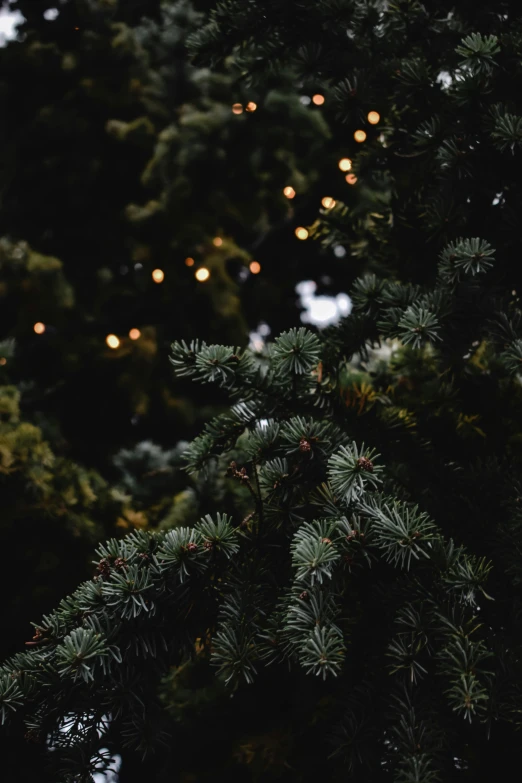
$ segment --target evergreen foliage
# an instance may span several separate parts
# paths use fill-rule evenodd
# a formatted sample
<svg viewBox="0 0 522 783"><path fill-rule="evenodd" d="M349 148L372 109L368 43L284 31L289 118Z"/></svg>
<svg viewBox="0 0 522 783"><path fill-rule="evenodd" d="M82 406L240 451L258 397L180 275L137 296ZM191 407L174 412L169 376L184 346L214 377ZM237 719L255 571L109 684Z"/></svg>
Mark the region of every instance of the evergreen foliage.
<svg viewBox="0 0 522 783"><path fill-rule="evenodd" d="M190 502L185 494L167 529L137 531L99 547L95 575L36 624L32 647L3 663L0 678L0 710L14 733L23 721L32 739L49 744L57 781L88 781L122 746L142 755L157 780L350 780L379 782L488 781L504 767L517 769L522 690L522 520L520 515L522 318L519 299L520 103L522 72L522 13L514 3L487 4L337 0L312 4L224 0L190 42L200 61L220 64L230 55L245 78L261 91L280 73L293 73L300 90L319 83L336 104L346 134L364 126L367 138L352 165L360 182L385 183L392 194L387 208L362 216L364 242L349 205L339 203L309 228L325 244L342 241L368 270L352 287L353 314L317 335L303 328L289 328L259 353L236 344L175 341L170 361L177 376L229 396L230 410L212 419L185 451L186 469L195 482ZM365 124L369 110L381 113L380 127Z"/></svg>
<svg viewBox="0 0 522 783"><path fill-rule="evenodd" d="M504 467L507 420L470 413L470 400L480 399L484 382L495 395L520 397L520 383L497 365L495 385L470 356L461 367L471 389L464 395L444 347L447 333L416 348L402 339L387 362L373 356L374 369L367 373L367 401L354 407L349 395L362 387L354 379L366 365L355 357L350 363L341 351L330 360L332 338L349 331L352 318L318 337L303 329L283 333L263 356L224 346L174 344L172 360L177 372L225 388L236 402L229 415L214 420L186 452L189 470L204 474L217 464L228 464L228 482L239 485L247 515L214 513L189 526L180 525L165 533L138 532L99 548L97 574L36 626L36 648L5 663L2 703L5 718L23 705L27 726L63 752L63 774L100 764L99 747L111 744L122 730L125 743L145 751L174 730L157 710L157 692L170 667L212 666L232 690L278 685L283 674L293 687L308 688L307 673L324 681L322 710L312 699L286 761L301 780L310 761L305 743L325 741L330 750L321 757L333 780L347 768L370 779L459 779L474 778L504 722L518 724L522 670L518 647L519 617L512 605L520 564L509 539L518 527L514 517L496 522L480 491L486 469L490 488L515 502L516 443L509 451L510 469ZM446 317L447 323L460 316L458 301ZM269 766L264 779L280 774ZM63 734L64 718L74 726ZM371 446L359 441L364 430ZM436 404L426 406L429 393Z"/></svg>
<svg viewBox="0 0 522 783"><path fill-rule="evenodd" d="M47 297L34 301L33 270L14 280L7 266L0 269L1 331L17 340L20 378L33 382L35 402L57 415L77 457L104 467L104 452L131 440L162 439L168 425L185 437L201 424L198 408L206 404L204 392L194 406L183 385L174 389L162 358L172 338L245 343L262 320L277 332L294 325L300 316L295 284L305 277L320 277L335 292L345 287L346 271L332 253L309 241L297 260L294 228L315 214L322 197L348 187L335 164L345 150L345 140L330 133L328 107L304 106L293 87L292 73L259 92L244 84L232 60L216 71L191 64L185 46L187 36L202 25L204 3L72 0L59 4L56 18L44 17L54 5L46 0L11 4L27 16L20 37L0 50L0 110L7 119L0 127L0 233L16 246L28 242L33 252L59 260L67 286L53 310ZM105 338L113 333L121 340L117 350L107 349ZM198 283L194 273L202 266L211 273L207 281ZM32 330L34 323L44 322L47 331L36 338ZM154 283L151 273L160 268L165 276L161 284ZM282 190L292 184L296 197L288 200ZM261 273L253 275L248 267L255 258ZM138 340L128 338L132 328L142 331ZM242 106L239 116L231 110L236 103Z"/></svg>
<svg viewBox="0 0 522 783"><path fill-rule="evenodd" d="M1 363L5 353L11 358L10 344L0 343L0 372L3 382L0 386L0 487L2 506L1 539L6 550L17 552L17 564L28 576L12 590L11 569L5 569L0 577L0 589L10 592L9 606L4 607L3 618L10 631L1 639L2 656L14 652L26 637L28 623L36 610L43 611L53 606L69 590L75 586L80 575L87 579L91 573L91 560L94 549L107 535L121 536L134 529L169 527L179 505L185 500L184 516L189 520L188 499L196 514L205 497L202 491L197 502L192 496L195 492L180 463L183 444L166 453L156 444L144 442L131 449L123 449L113 458L118 474L111 483L97 471L71 460L67 444L58 434L52 422L44 417L32 415L26 410L31 391L8 384L8 364Z"/></svg>

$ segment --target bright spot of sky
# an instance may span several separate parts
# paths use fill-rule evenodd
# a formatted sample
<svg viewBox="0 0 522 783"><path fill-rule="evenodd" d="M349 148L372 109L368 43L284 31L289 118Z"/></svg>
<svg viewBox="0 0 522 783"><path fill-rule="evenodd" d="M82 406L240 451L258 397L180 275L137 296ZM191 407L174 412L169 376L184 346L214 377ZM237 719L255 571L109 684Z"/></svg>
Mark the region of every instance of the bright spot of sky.
<svg viewBox="0 0 522 783"><path fill-rule="evenodd" d="M7 41L16 37L16 25L24 21L24 18L20 12L14 12L4 9L0 11L0 46L5 46Z"/></svg>
<svg viewBox="0 0 522 783"><path fill-rule="evenodd" d="M118 773L121 767L122 760L120 755L113 754L111 764L108 770L104 771L95 772L92 777L93 783L118 783L119 777ZM60 730L64 733L68 733L78 718L70 714L63 721ZM98 735L101 739L107 726L108 716L104 716L101 721L98 727ZM108 748L101 748L99 753L109 753ZM80 722L80 730L83 724Z"/></svg>
<svg viewBox="0 0 522 783"><path fill-rule="evenodd" d="M336 323L351 312L352 306L349 296L344 293L340 293L336 296L314 296L318 285L313 281L302 281L295 287L300 299L300 305L306 309L301 316L301 322L314 325L319 328L328 326ZM255 351L262 352L265 345L265 339L270 335L270 329L266 323L261 322L256 331L250 332L250 349Z"/></svg>
<svg viewBox="0 0 522 783"><path fill-rule="evenodd" d="M118 755L114 755L113 769L110 769L106 772L95 773L93 776L93 783L118 783L119 775L118 777L118 772L121 766L121 757Z"/></svg>
<svg viewBox="0 0 522 783"><path fill-rule="evenodd" d="M453 79L450 74L446 71L441 71L438 76L436 81L441 84L443 88L449 87L453 83Z"/></svg>
<svg viewBox="0 0 522 783"><path fill-rule="evenodd" d="M45 11L43 15L45 19L51 21L55 19L56 19L59 14L59 12L58 8L50 8Z"/></svg>
<svg viewBox="0 0 522 783"><path fill-rule="evenodd" d="M315 325L320 328L337 323L341 318L348 315L351 310L351 301L347 294L341 293L334 297L330 296L314 296L318 285L313 281L303 281L296 286L296 291L299 295L301 305L307 309L301 316L303 323L309 323Z"/></svg>

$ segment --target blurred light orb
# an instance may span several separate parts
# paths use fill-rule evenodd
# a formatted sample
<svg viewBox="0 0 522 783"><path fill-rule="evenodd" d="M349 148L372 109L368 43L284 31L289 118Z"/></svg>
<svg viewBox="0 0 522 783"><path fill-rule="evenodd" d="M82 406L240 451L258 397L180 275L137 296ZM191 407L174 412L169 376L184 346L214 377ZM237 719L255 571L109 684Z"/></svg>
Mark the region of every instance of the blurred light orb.
<svg viewBox="0 0 522 783"><path fill-rule="evenodd" d="M35 323L33 328L35 333L39 335L43 334L44 333L46 328L44 324L42 322L39 322Z"/></svg>
<svg viewBox="0 0 522 783"><path fill-rule="evenodd" d="M295 197L296 193L293 187L290 186L286 186L283 190L283 194L289 199L293 199Z"/></svg>
<svg viewBox="0 0 522 783"><path fill-rule="evenodd" d="M131 340L138 340L141 335L141 334L140 330L136 328L132 328L129 332L129 336Z"/></svg>
<svg viewBox="0 0 522 783"><path fill-rule="evenodd" d="M345 172L350 170L352 167L352 160L348 158L343 158L339 161L338 165L340 170Z"/></svg>
<svg viewBox="0 0 522 783"><path fill-rule="evenodd" d="M361 143L365 141L367 137L366 131L362 130L356 130L354 134L354 138L356 142Z"/></svg>
<svg viewBox="0 0 522 783"><path fill-rule="evenodd" d="M152 278L154 282L159 284L163 282L165 276L163 270L159 269L155 269L152 273Z"/></svg>
<svg viewBox="0 0 522 783"><path fill-rule="evenodd" d="M331 209L335 206L336 202L333 198L329 197L325 197L324 196L321 202L323 207L327 209Z"/></svg>
<svg viewBox="0 0 522 783"><path fill-rule="evenodd" d="M380 119L380 114L376 111L370 111L367 116L367 119L370 124L375 125L379 123Z"/></svg>
<svg viewBox="0 0 522 783"><path fill-rule="evenodd" d="M308 238L309 234L308 230L303 227L299 227L295 229L295 234L297 238L301 240L305 240Z"/></svg>
<svg viewBox="0 0 522 783"><path fill-rule="evenodd" d="M120 345L120 341L118 337L117 336L113 334L109 334L106 338L106 343L110 349L117 349Z"/></svg>
<svg viewBox="0 0 522 783"><path fill-rule="evenodd" d="M205 267L201 267L196 271L195 275L196 279L200 282L203 282L209 279L210 275L210 271L206 268Z"/></svg>
<svg viewBox="0 0 522 783"><path fill-rule="evenodd" d="M261 267L260 263L256 261L252 261L249 266L250 272L253 274L257 274L261 271Z"/></svg>

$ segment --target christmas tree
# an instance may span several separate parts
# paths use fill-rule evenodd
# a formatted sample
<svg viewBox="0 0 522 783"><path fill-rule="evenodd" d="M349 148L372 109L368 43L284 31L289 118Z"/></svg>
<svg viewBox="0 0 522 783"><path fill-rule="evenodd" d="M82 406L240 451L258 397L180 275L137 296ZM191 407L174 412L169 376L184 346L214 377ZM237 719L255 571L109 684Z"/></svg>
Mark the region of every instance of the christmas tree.
<svg viewBox="0 0 522 783"><path fill-rule="evenodd" d="M229 397L229 411L211 419L183 453L191 486L181 491L162 530L139 530L99 546L94 575L38 622L28 648L5 661L0 679L0 708L12 734L19 737L23 723L30 738L48 748L56 781L89 781L124 747L127 761L143 759L140 774L154 780L334 780L414 782L488 780L503 767L516 768L522 702L520 469L522 324L519 291L517 211L520 198L522 13L515 4L380 2L340 0L309 4L228 0L219 4L189 41L198 65L219 69L231 56L247 83L262 94L282 72L304 91L311 79L338 108L338 126L362 149L345 164L357 188L378 186L391 196L378 212L337 200L301 228L322 247L346 246L368 272L351 286L353 313L337 325L317 333L302 327L287 329L258 352L241 344L175 340L169 357L176 377ZM147 448L117 458L127 486L134 492L142 461L162 470L176 459Z"/></svg>

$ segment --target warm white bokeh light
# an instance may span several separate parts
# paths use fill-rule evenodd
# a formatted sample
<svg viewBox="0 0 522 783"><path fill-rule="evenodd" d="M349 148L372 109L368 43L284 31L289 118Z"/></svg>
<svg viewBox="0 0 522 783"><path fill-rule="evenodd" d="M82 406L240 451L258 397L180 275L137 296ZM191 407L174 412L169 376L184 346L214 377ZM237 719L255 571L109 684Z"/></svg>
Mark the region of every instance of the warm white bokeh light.
<svg viewBox="0 0 522 783"><path fill-rule="evenodd" d="M118 337L117 336L113 334L109 334L106 338L106 343L110 349L117 349L120 345L120 341Z"/></svg>

